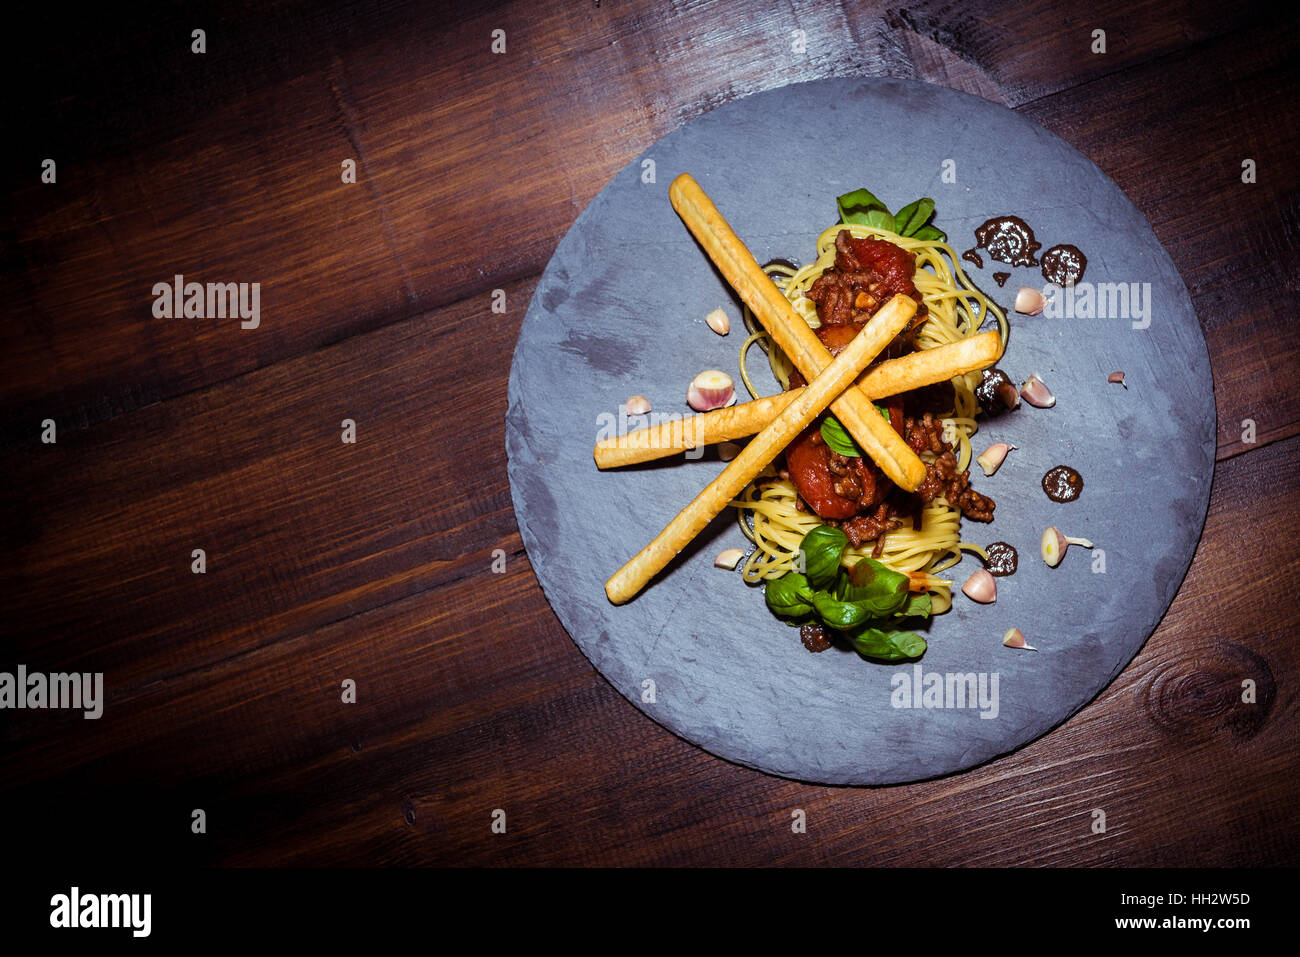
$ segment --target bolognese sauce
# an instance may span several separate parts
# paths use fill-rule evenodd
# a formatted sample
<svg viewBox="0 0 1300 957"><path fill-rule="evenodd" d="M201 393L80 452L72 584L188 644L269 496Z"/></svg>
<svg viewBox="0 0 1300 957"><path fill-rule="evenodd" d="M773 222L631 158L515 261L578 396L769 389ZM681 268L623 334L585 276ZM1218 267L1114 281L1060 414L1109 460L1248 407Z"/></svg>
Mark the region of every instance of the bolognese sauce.
<svg viewBox="0 0 1300 957"><path fill-rule="evenodd" d="M953 446L943 438L942 415L951 413L954 393L948 382L891 397L881 409L908 446L916 453L930 452L935 460L926 464L926 477L914 494L896 487L867 457L843 455L828 446L820 431L820 419L803 431L785 450L786 466L802 505L830 524L841 527L854 547L874 539L879 554L886 534L908 522L918 528L922 507L940 496L965 516L980 521L991 521L996 503L969 487L969 470L959 470ZM876 358L876 363L917 351L916 335L929 316L913 281L916 267L914 254L889 241L869 237L859 238L842 229L835 239L835 264L811 284L805 295L814 302L820 325L814 332L833 356L843 350L881 307L894 295L907 295L919 303L915 317ZM807 384L797 370L790 374L791 389Z"/></svg>

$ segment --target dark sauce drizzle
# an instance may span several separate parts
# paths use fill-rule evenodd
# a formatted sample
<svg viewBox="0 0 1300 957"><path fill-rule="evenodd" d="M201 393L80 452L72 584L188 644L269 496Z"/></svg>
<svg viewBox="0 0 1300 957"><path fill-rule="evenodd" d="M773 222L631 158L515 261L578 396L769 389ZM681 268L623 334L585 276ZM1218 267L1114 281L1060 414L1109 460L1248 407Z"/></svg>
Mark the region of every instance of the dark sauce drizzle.
<svg viewBox="0 0 1300 957"><path fill-rule="evenodd" d="M986 569L994 576L1008 576L1014 574L1018 567L1018 554L1015 548L1008 543L999 541L991 544L985 549L989 559L984 563Z"/></svg>
<svg viewBox="0 0 1300 957"><path fill-rule="evenodd" d="M981 407L985 413L992 415L1007 411L1016 405L1020 392L1002 369L994 367L983 371L981 384L975 388L974 393Z"/></svg>
<svg viewBox="0 0 1300 957"><path fill-rule="evenodd" d="M1087 264L1087 259L1077 247L1069 244L1063 244L1052 247L1041 256L1041 273L1046 280L1059 286L1072 285L1081 279Z"/></svg>
<svg viewBox="0 0 1300 957"><path fill-rule="evenodd" d="M1033 231L1023 219L1012 215L991 218L975 230L976 245L987 250L992 259L1014 266L1031 266L1039 264L1033 253L1042 245L1035 241Z"/></svg>
<svg viewBox="0 0 1300 957"><path fill-rule="evenodd" d="M1081 475L1074 469L1065 465L1058 465L1047 472L1042 479L1042 486L1049 499L1059 503L1069 502L1078 499L1084 485Z"/></svg>

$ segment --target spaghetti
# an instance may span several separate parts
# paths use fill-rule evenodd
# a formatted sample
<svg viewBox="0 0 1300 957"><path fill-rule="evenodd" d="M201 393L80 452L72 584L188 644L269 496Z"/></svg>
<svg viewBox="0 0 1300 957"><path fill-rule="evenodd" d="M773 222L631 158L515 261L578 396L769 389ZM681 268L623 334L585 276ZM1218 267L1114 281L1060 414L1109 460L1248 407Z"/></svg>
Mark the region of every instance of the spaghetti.
<svg viewBox="0 0 1300 957"><path fill-rule="evenodd" d="M906 237L878 228L841 222L818 236L816 261L800 268L777 262L764 269L811 329L821 326L814 302L805 295L814 282L835 264L835 238L844 229L853 237L884 239L917 257L913 282L929 314L916 336L917 349L929 349L975 335L989 317L996 319L1004 348L1009 330L1004 312L975 287L961 268L955 251L947 243ZM798 509L795 485L769 468L732 500L742 531L756 546L743 567L744 578L751 583L774 578L797 569L798 549L805 533L826 522L813 512ZM932 576L958 562L962 548L978 548L960 540L960 511L940 496L923 507L919 529L906 527L887 532L883 542L868 542L845 550L845 558L854 561L882 550L873 557L897 571ZM970 436L976 432L979 406L974 391L981 381L980 371L953 378L954 406L942 419L945 441L955 450L959 471L969 467L971 458ZM741 347L740 368L742 379L753 397L759 398L745 364L750 345L757 342L767 355L773 374L784 390L789 388L793 366L745 307L744 320L750 334ZM935 614L951 606L950 581L927 577ZM922 461L933 462L934 453L922 453Z"/></svg>

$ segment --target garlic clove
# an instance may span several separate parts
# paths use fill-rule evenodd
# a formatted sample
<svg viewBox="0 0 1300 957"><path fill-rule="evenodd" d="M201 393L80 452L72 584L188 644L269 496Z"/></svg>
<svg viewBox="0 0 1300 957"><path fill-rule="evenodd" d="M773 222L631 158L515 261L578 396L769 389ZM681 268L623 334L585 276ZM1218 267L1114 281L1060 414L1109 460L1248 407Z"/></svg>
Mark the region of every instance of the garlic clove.
<svg viewBox="0 0 1300 957"><path fill-rule="evenodd" d="M725 407L735 400L735 392L733 380L728 374L719 370L706 370L695 377L689 385L687 393L687 402L695 411L703 412Z"/></svg>
<svg viewBox="0 0 1300 957"><path fill-rule="evenodd" d="M1068 545L1063 535L1053 526L1049 526L1043 535L1040 544L1040 550L1043 560L1051 567L1056 567L1060 562Z"/></svg>
<svg viewBox="0 0 1300 957"><path fill-rule="evenodd" d="M716 567L732 570L736 568L740 561L744 556L743 550L737 548L732 548L721 551L715 558L714 563Z"/></svg>
<svg viewBox="0 0 1300 957"><path fill-rule="evenodd" d="M1018 448L1006 443L995 443L978 456L977 460L987 477L993 475L1001 465L1009 451Z"/></svg>
<svg viewBox="0 0 1300 957"><path fill-rule="evenodd" d="M1023 633L1017 628L1010 628L1004 635L1002 642L1004 646L1020 649L1037 651L1037 649L1027 644Z"/></svg>
<svg viewBox="0 0 1300 957"><path fill-rule="evenodd" d="M1059 564L1070 544L1074 544L1091 549L1095 546L1091 541L1083 538L1074 538L1065 536L1055 526L1049 526L1043 535L1040 545L1040 551L1044 561L1051 567L1055 567Z"/></svg>
<svg viewBox="0 0 1300 957"><path fill-rule="evenodd" d="M718 455L720 460L725 461L730 461L736 457L742 448L737 444L732 442L723 442L718 445Z"/></svg>
<svg viewBox="0 0 1300 957"><path fill-rule="evenodd" d="M626 400L625 407L628 415L646 415L651 409L651 405L648 399L642 395L633 395Z"/></svg>
<svg viewBox="0 0 1300 957"><path fill-rule="evenodd" d="M982 603L993 603L996 599L996 580L987 570L981 569L973 573L962 586L963 593L973 600Z"/></svg>
<svg viewBox="0 0 1300 957"><path fill-rule="evenodd" d="M1036 374L1032 374L1021 387L1020 394L1029 404L1041 408L1049 408L1054 406L1056 401L1054 396L1050 390Z"/></svg>
<svg viewBox="0 0 1300 957"><path fill-rule="evenodd" d="M723 309L717 308L707 315L705 321L713 331L720 335L724 336L728 334L730 329L730 321Z"/></svg>
<svg viewBox="0 0 1300 957"><path fill-rule="evenodd" d="M1017 293L1014 305L1015 311L1027 315L1038 315L1044 309L1045 299L1040 291L1031 287L1021 286Z"/></svg>
<svg viewBox="0 0 1300 957"><path fill-rule="evenodd" d="M1122 385L1126 390L1125 373L1122 371L1117 371L1111 373L1108 377L1107 381L1112 384L1117 383Z"/></svg>

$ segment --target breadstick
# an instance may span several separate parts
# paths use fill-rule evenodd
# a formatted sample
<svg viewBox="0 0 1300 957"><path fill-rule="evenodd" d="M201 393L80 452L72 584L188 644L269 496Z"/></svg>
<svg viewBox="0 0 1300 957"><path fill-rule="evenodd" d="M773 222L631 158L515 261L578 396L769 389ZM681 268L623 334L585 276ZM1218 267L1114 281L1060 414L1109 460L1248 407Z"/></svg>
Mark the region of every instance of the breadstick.
<svg viewBox="0 0 1300 957"><path fill-rule="evenodd" d="M872 400L885 398L935 383L948 381L957 376L989 367L1001 358L1003 346L999 332L991 330L955 342L915 352L896 359L888 360L866 371L857 381L857 385L868 398Z"/></svg>
<svg viewBox="0 0 1300 957"><path fill-rule="evenodd" d="M755 434L775 418L797 395L799 390L791 390L768 397L631 431L624 435L600 440L594 448L594 458L599 469L606 469L648 461L677 454L688 449Z"/></svg>
<svg viewBox="0 0 1300 957"><path fill-rule="evenodd" d="M669 196L674 207L724 277L808 382L831 361L830 353L769 278L692 176L682 173L670 185ZM914 492L926 475L925 466L891 426L876 412L868 397L854 387L831 403L831 410L862 449L895 485Z"/></svg>
<svg viewBox="0 0 1300 957"><path fill-rule="evenodd" d="M598 468L605 469L649 461L680 453L688 449L749 436L761 430L801 393L802 387L733 406L634 430L624 435L600 440L593 449ZM998 332L991 331L898 358L885 361L863 373L856 383L871 400L880 399L943 381L990 366L1000 358L1002 347Z"/></svg>
<svg viewBox="0 0 1300 957"><path fill-rule="evenodd" d="M608 599L618 605L631 599L691 541L781 451L826 408L833 398L845 390L863 369L903 329L914 314L917 304L907 296L894 296L840 354L778 416L761 431L719 475L668 523L664 530L614 574L605 584Z"/></svg>

